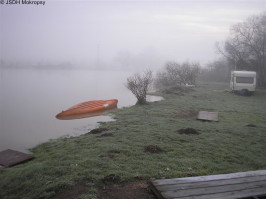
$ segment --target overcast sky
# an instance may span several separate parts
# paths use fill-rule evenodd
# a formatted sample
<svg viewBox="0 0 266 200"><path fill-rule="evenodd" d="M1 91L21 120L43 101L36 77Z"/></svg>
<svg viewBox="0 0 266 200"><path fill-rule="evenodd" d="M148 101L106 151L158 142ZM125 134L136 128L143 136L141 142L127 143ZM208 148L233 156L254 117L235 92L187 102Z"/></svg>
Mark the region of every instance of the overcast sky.
<svg viewBox="0 0 266 200"><path fill-rule="evenodd" d="M56 62L69 61L75 64L81 64L90 65L95 62L116 63L125 63L138 58L152 63L157 60L168 60L182 62L187 60L198 61L204 64L217 58L215 51L215 41L223 41L228 37L230 25L244 21L248 16L260 14L266 11L266 0L190 0L132 1L126 0L122 1L80 0L45 0L45 5L24 5L20 4L12 5L0 4L0 59L7 61Z"/></svg>

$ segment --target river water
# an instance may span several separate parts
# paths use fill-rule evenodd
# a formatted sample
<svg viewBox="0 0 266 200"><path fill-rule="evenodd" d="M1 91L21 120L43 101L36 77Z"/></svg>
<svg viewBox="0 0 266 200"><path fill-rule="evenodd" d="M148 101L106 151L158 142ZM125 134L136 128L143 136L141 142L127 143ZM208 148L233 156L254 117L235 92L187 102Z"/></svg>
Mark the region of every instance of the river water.
<svg viewBox="0 0 266 200"><path fill-rule="evenodd" d="M118 99L118 108L130 106L136 103L136 99L129 90L125 87L126 78L133 73L121 71L105 71L79 70L54 70L12 69L1 69L0 74L0 151L7 149L12 149L26 152L28 148L31 148L46 141L64 136L77 136L85 133L97 127L99 121L109 121L113 119L109 116L101 116L72 120L59 120L55 118L56 114L78 103L86 101L102 99Z"/></svg>

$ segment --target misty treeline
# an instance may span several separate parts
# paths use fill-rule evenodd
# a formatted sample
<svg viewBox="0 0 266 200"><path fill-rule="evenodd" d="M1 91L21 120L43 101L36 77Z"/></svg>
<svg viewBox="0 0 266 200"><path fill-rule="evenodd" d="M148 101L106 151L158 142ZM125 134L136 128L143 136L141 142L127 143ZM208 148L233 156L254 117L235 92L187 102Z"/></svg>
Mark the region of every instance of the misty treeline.
<svg viewBox="0 0 266 200"><path fill-rule="evenodd" d="M196 79L204 81L228 82L230 79L230 72L233 70L245 70L256 71L257 73L258 86L262 87L266 87L266 13L249 17L246 21L233 25L230 29L230 34L225 42L216 43L217 52L223 57L208 64L204 67L201 67L199 63L193 62L195 63L186 62L182 64L172 62L168 62L163 70L157 73L157 76L154 83L157 89L178 85L191 84L196 85Z"/></svg>
<svg viewBox="0 0 266 200"><path fill-rule="evenodd" d="M200 69L200 73L198 77L198 80L203 81L223 82L227 82L230 80L230 76L231 70L233 67L225 58L221 58L219 59L209 63L203 68Z"/></svg>
<svg viewBox="0 0 266 200"><path fill-rule="evenodd" d="M157 73L156 78L154 82L154 85L156 89L160 89L167 88L175 86L179 86L188 84L189 85L195 85L196 83L196 79L200 71L200 64L195 62L185 62L181 64L180 64L176 62L167 62L165 66L162 70Z"/></svg>
<svg viewBox="0 0 266 200"><path fill-rule="evenodd" d="M208 81L212 81L225 82L230 80L230 71L235 70L247 70L256 71L257 73L258 86L262 87L266 87L266 12L260 15L249 17L246 21L233 25L230 29L230 34L226 41L222 43L217 42L216 46L217 52L224 57L208 64L205 68L201 68L199 63L195 62L185 62L181 64L176 62L167 62L163 69L157 73L153 83L156 89L162 89L176 86L189 85L196 85L196 79ZM146 93L153 80L152 72L148 69L143 75L137 74L128 78L127 83L127 87L137 98L139 103L146 103Z"/></svg>
<svg viewBox="0 0 266 200"><path fill-rule="evenodd" d="M153 78L153 74L151 70L147 70L141 73L137 73L127 78L126 86L134 95L137 99L137 104L146 104L146 96L148 91L152 86L152 82L155 87L158 90L169 88L177 86L192 85L196 85L196 79L200 71L200 67L199 63L195 63L185 62L181 64L174 62L168 62L162 70L157 73L155 78Z"/></svg>
<svg viewBox="0 0 266 200"><path fill-rule="evenodd" d="M230 34L226 41L218 43L217 41L216 46L217 52L223 57L208 64L203 68L201 68L200 73L198 77L199 80L205 81L228 82L230 79L230 72L233 70L243 70L256 71L258 80L258 86L262 87L266 87L266 23L266 13L260 15L249 17L246 21L233 25L230 29Z"/></svg>
<svg viewBox="0 0 266 200"><path fill-rule="evenodd" d="M262 87L266 87L266 13L250 17L246 21L233 25L230 30L230 34L227 40L223 43L217 43L216 46L219 53L224 56L229 64L229 70L249 70L256 71L258 80L258 86Z"/></svg>

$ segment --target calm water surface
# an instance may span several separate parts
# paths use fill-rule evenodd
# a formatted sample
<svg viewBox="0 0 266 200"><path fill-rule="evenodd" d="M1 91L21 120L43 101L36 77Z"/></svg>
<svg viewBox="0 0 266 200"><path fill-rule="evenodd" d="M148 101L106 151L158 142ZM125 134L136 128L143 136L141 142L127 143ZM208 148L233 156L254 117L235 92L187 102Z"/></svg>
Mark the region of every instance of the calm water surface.
<svg viewBox="0 0 266 200"><path fill-rule="evenodd" d="M132 73L120 71L102 71L80 70L35 70L24 69L20 70L0 70L0 150L12 149L26 152L28 148L31 148L43 142L63 136L77 136L85 133L92 129L97 127L97 122L102 121L109 121L113 119L109 116L100 116L89 118L70 120L59 120L55 118L56 114L78 103L91 100L104 99L118 99L118 108L132 105L136 103L136 99L124 85L128 76L132 75Z"/></svg>

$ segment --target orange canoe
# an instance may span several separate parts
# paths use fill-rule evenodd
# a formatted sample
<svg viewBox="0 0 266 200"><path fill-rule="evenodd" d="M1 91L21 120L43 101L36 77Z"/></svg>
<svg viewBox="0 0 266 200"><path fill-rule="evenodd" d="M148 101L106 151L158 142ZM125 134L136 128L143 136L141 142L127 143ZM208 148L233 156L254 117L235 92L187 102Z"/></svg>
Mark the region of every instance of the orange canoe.
<svg viewBox="0 0 266 200"><path fill-rule="evenodd" d="M112 109L117 108L117 104L118 100L117 99L114 99L110 100L97 100L80 103L71 107L65 111L63 111L55 116L57 117L55 118L62 119L75 119L87 117L95 116L103 114L104 111Z"/></svg>

